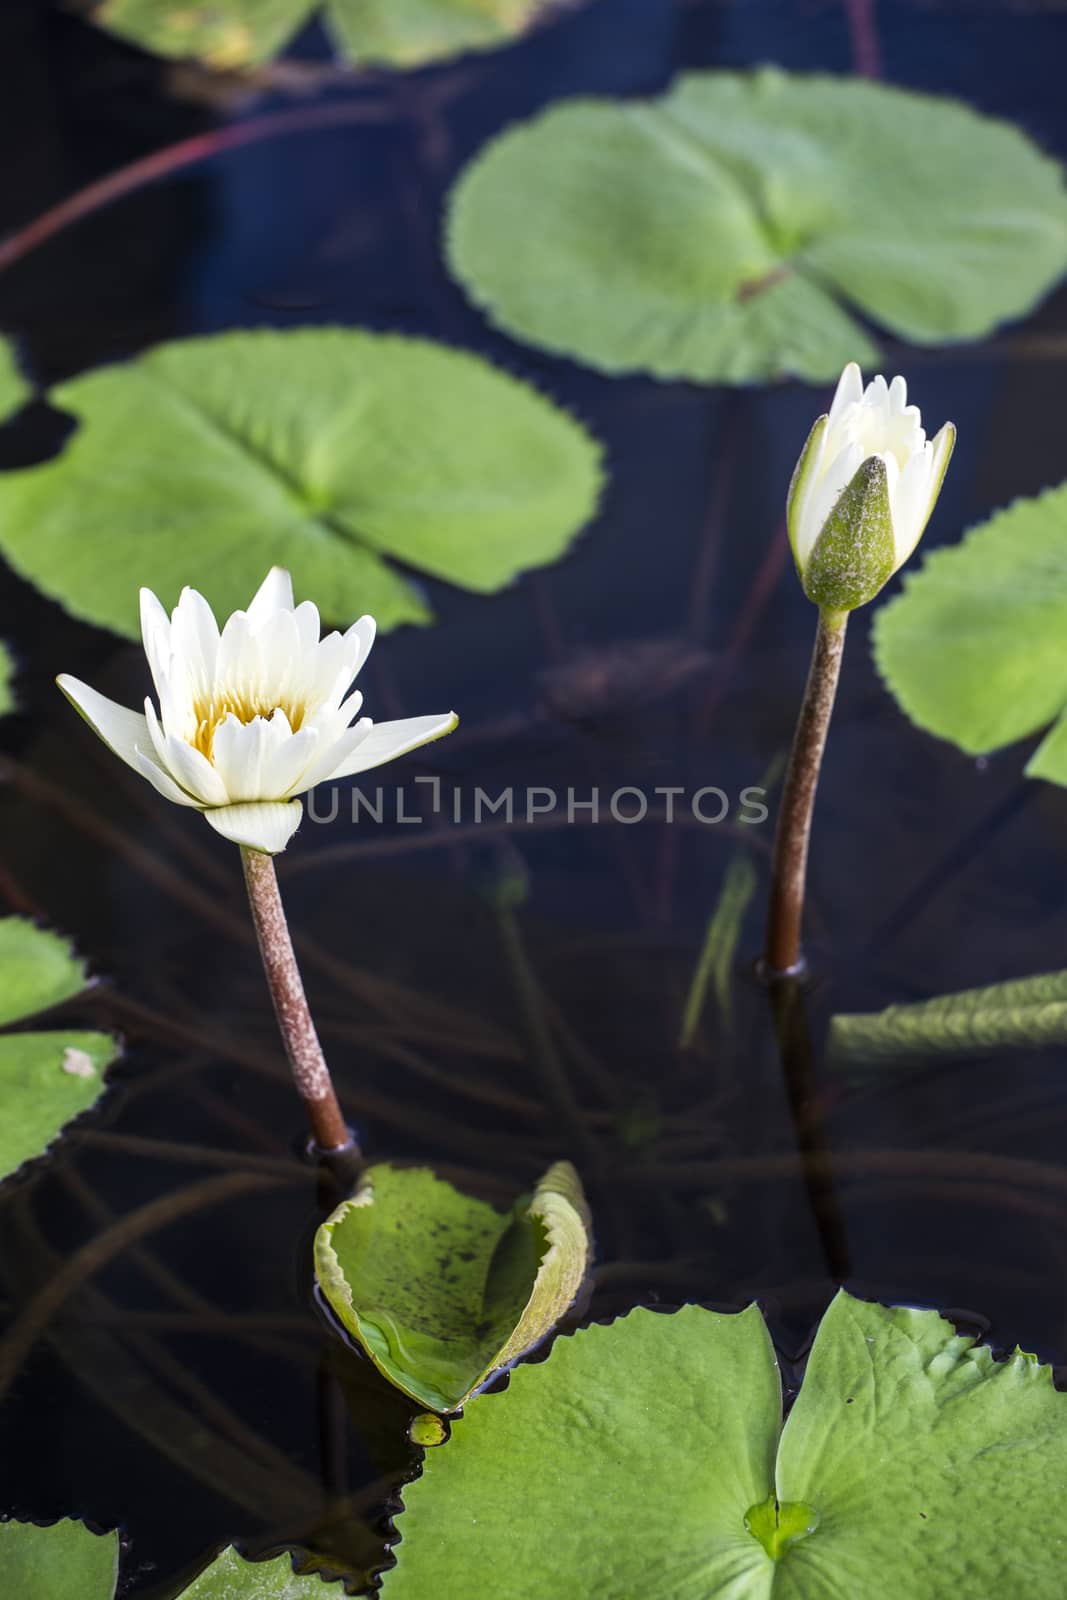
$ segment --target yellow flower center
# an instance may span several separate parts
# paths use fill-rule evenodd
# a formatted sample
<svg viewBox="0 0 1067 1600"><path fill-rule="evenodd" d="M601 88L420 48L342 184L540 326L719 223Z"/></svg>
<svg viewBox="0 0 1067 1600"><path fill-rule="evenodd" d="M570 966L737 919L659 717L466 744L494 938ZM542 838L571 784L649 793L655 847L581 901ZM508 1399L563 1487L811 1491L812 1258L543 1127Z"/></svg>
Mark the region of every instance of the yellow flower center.
<svg viewBox="0 0 1067 1600"><path fill-rule="evenodd" d="M219 697L195 700L193 709L197 728L190 743L211 762L214 740L217 731L228 715L235 715L242 724L249 724L257 717L268 719L279 709L285 714L293 733L299 731L305 715L305 706L295 701L276 701L235 694L227 691Z"/></svg>

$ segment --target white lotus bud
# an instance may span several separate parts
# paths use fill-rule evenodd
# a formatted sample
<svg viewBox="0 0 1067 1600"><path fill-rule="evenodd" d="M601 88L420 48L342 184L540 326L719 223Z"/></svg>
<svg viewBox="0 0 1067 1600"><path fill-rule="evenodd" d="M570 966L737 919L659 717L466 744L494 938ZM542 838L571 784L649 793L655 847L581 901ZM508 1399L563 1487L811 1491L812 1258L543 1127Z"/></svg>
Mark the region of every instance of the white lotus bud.
<svg viewBox="0 0 1067 1600"><path fill-rule="evenodd" d="M823 609L844 613L870 601L913 552L933 511L955 443L955 425L946 422L932 442L926 438L918 408L908 404L905 378L897 375L889 385L880 374L864 390L859 366L851 362L841 375L830 410L815 423L794 472L786 507L789 537L805 595Z"/></svg>

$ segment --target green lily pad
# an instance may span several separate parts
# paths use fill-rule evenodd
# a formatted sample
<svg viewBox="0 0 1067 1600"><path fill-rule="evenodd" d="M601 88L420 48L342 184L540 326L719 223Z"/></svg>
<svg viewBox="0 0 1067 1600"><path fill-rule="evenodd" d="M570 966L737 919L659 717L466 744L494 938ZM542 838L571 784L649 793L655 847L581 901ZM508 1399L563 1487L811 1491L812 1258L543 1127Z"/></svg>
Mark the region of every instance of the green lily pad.
<svg viewBox="0 0 1067 1600"><path fill-rule="evenodd" d="M13 686L14 672L14 664L7 648L0 642L0 716L7 715L17 709L17 702Z"/></svg>
<svg viewBox="0 0 1067 1600"><path fill-rule="evenodd" d="M914 1059L978 1055L1011 1049L1037 1048L1067 1043L1067 972L1059 971L943 995L922 1002L894 1005L874 1014L839 1014L832 1018L828 1041L829 1060L837 1068L903 1065Z"/></svg>
<svg viewBox="0 0 1067 1600"><path fill-rule="evenodd" d="M32 392L31 387L23 377L18 367L14 351L9 342L0 337L0 424L20 409Z"/></svg>
<svg viewBox="0 0 1067 1600"><path fill-rule="evenodd" d="M273 59L312 17L320 13L340 50L349 61L361 65L412 67L467 51L492 48L510 42L552 7L552 0L105 0L95 14L96 22L147 50L170 57L197 57L216 68L229 70L261 65Z"/></svg>
<svg viewBox="0 0 1067 1600"><path fill-rule="evenodd" d="M45 1527L4 1520L0 1524L0 1568L5 1594L16 1600L114 1600L118 1579L120 1547L118 1534L94 1535L80 1522L64 1521ZM183 1591L177 1600L310 1600L340 1593L331 1585L327 1587L318 1575L302 1576L294 1573L290 1558L284 1555L268 1562L247 1562L229 1547Z"/></svg>
<svg viewBox="0 0 1067 1600"><path fill-rule="evenodd" d="M18 916L0 918L0 1027L24 1019L76 995L86 987L89 978L85 964L73 951L67 940Z"/></svg>
<svg viewBox="0 0 1067 1600"><path fill-rule="evenodd" d="M1053 1511L1067 1477L1067 1400L1054 1390L1050 1371L1019 1351L1001 1364L933 1312L871 1306L841 1292L821 1323L799 1397L782 1429L782 1396L773 1348L757 1308L726 1317L691 1306L669 1316L638 1309L617 1323L557 1340L547 1362L517 1369L504 1394L477 1397L453 1425L450 1442L427 1455L421 1477L405 1489L396 1567L384 1578L384 1600L466 1600L473 1594L508 1600L563 1596L570 1600L647 1595L664 1600L899 1600L899 1596L1026 1595L1028 1600L1058 1600L1063 1592L1064 1539Z"/></svg>
<svg viewBox="0 0 1067 1600"><path fill-rule="evenodd" d="M317 1231L314 1262L319 1283L338 1317L384 1375L403 1392L434 1411L450 1412L463 1406L473 1392L539 1342L571 1307L585 1275L589 1258L588 1216L578 1176L569 1163L556 1163L539 1183L531 1200L519 1203L508 1216L458 1191L426 1169L369 1168L354 1196L344 1202Z"/></svg>
<svg viewBox="0 0 1067 1600"><path fill-rule="evenodd" d="M344 1590L332 1583L327 1585L317 1573L302 1575L294 1572L290 1556L283 1555L269 1561L251 1562L245 1560L229 1547L183 1591L177 1600L340 1600Z"/></svg>
<svg viewBox="0 0 1067 1600"><path fill-rule="evenodd" d="M475 158L454 191L448 230L449 263L472 297L501 328L539 347L571 356L607 373L645 370L659 377L740 383L791 373L814 382L830 380L851 360L870 365L878 352L855 313L905 339L924 344L979 337L1032 307L1067 268L1067 200L1061 170L1012 125L980 116L962 104L846 78L792 76L771 67L754 73L714 72L684 76L664 98L639 102L572 100L504 133Z"/></svg>
<svg viewBox="0 0 1067 1600"><path fill-rule="evenodd" d="M66 1030L41 1032L19 1032L0 1036L0 1102L5 1110L0 1122L0 1180L10 1175L26 1162L41 1155L69 1122L93 1105L101 1094L105 1069L118 1055L117 1043L108 1035L93 1032ZM20 917L0 918L0 1027L20 1022L81 992L87 983L86 969L66 941Z"/></svg>
<svg viewBox="0 0 1067 1600"><path fill-rule="evenodd" d="M1035 498L1019 500L967 534L958 546L932 551L919 570L905 575L903 593L877 613L874 631L875 660L884 679L904 711L919 726L950 741L969 754L983 754L1032 734L1061 716L1067 706L1067 569L1062 556L1067 543L1067 487L1066 483ZM1067 728L1061 721L1032 757L1027 773L1067 785Z"/></svg>
<svg viewBox="0 0 1067 1600"><path fill-rule="evenodd" d="M96 1536L79 1521L62 1521L46 1527L14 1521L0 1521L0 1573L5 1593L20 1600L113 1600L117 1581L119 1553L118 1533Z"/></svg>
<svg viewBox="0 0 1067 1600"><path fill-rule="evenodd" d="M271 564L291 570L297 591L314 597L328 622L347 622L369 610L383 627L430 620L422 593L384 557L479 592L494 592L527 568L558 559L595 510L600 484L599 448L580 426L529 387L473 356L424 341L336 329L233 333L164 345L123 366L100 369L56 388L48 398L82 423L56 460L0 477L0 549L17 571L81 618L138 638L137 586L144 583L172 605L187 582L201 589L219 616L244 606Z"/></svg>

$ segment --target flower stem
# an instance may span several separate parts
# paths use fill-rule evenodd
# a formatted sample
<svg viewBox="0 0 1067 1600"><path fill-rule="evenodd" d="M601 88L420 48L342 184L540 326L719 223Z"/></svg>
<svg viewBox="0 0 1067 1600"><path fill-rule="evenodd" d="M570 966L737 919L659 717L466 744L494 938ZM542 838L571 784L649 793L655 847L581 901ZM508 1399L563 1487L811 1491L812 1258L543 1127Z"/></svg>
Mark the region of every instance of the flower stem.
<svg viewBox="0 0 1067 1600"><path fill-rule="evenodd" d="M765 967L766 976L773 980L799 973L802 965L800 938L803 914L808 850L815 796L839 677L848 617L848 612L820 611L812 659L783 789L772 860Z"/></svg>
<svg viewBox="0 0 1067 1600"><path fill-rule="evenodd" d="M318 1152L326 1158L344 1152L359 1153L352 1133L344 1119L308 1006L280 895L272 856L241 846L242 865L260 951L276 1015L296 1085L303 1099Z"/></svg>

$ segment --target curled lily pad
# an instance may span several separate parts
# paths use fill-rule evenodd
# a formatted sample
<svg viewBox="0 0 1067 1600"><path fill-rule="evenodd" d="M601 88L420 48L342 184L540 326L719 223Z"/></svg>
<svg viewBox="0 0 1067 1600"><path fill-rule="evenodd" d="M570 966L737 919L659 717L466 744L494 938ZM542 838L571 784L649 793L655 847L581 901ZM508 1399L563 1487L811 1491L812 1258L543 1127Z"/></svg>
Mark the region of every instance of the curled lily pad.
<svg viewBox="0 0 1067 1600"><path fill-rule="evenodd" d="M884 1308L838 1294L820 1325L800 1393L783 1427L781 1386L771 1341L757 1308L726 1317L691 1305L670 1316L639 1310L608 1327L596 1326L556 1342L546 1362L516 1370L505 1394L476 1397L405 1492L396 1567L384 1577L384 1600L468 1600L473 1594L508 1600L563 1596L570 1600L644 1595L666 1600L899 1600L899 1596L1012 1595L1058 1600L1063 1591L1063 1546L1050 1508L1067 1472L1067 1399L1054 1390L1050 1369L1018 1351L1001 1364L933 1312Z"/></svg>
<svg viewBox="0 0 1067 1600"><path fill-rule="evenodd" d="M969 1056L1010 1049L1036 1048L1067 1043L1067 972L1059 971L952 993L910 1004L896 1004L874 1014L838 1014L832 1020L827 1044L832 1065L843 1068L904 1064L930 1057Z"/></svg>
<svg viewBox="0 0 1067 1600"><path fill-rule="evenodd" d="M5 1112L0 1120L0 1180L45 1151L67 1123L89 1108L101 1095L105 1070L118 1054L117 1044L110 1036L96 1032L61 1030L53 1031L23 1031L0 1035L0 1098ZM87 981L85 967L66 941L20 917L0 918L0 1026L10 1026L80 993Z"/></svg>
<svg viewBox="0 0 1067 1600"><path fill-rule="evenodd" d="M552 1330L573 1303L586 1273L590 1253L588 1215L578 1176L569 1163L554 1164L529 1199L504 1216L478 1199L464 1195L426 1169L399 1169L386 1164L369 1168L356 1192L319 1228L315 1248L316 1275L324 1293L342 1323L389 1381L421 1404L437 1412L454 1412L494 1374L517 1360Z"/></svg>
<svg viewBox="0 0 1067 1600"><path fill-rule="evenodd" d="M844 78L792 76L771 68L752 73L712 72L684 76L666 96L648 102L579 100L557 106L495 139L470 165L454 191L447 238L451 268L495 323L524 340L611 373L645 370L659 377L742 383L791 373L813 381L833 379L849 360L870 365L878 355L860 317L919 344L978 337L1031 307L1067 269L1067 199L1061 171L1017 129L953 102Z"/></svg>
<svg viewBox="0 0 1067 1600"><path fill-rule="evenodd" d="M356 64L412 67L467 51L505 45L560 2L556 0L105 0L94 17L112 31L157 54L180 57L197 56L218 69L244 68L268 63L313 16L320 14L345 57Z"/></svg>
<svg viewBox="0 0 1067 1600"><path fill-rule="evenodd" d="M931 552L920 569L905 576L903 593L877 614L874 635L875 658L882 676L904 711L921 727L952 742L969 754L983 754L1056 724L1029 762L1028 774L1067 785L1067 649L1067 571L1062 558L1067 539L1067 483L1033 498L1019 500L969 532L959 545Z"/></svg>
<svg viewBox="0 0 1067 1600"><path fill-rule="evenodd" d="M599 448L583 429L534 390L474 356L421 340L338 329L235 332L160 346L128 364L103 368L59 386L48 397L81 423L58 459L0 477L0 550L21 575L86 620L138 638L137 586L144 583L172 607L185 583L199 588L220 616L242 607L272 564L291 570L297 592L314 595L327 622L344 624L369 611L383 628L431 618L425 597L391 561L476 591L493 593L527 568L559 558L595 510L601 481Z"/></svg>

